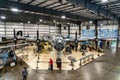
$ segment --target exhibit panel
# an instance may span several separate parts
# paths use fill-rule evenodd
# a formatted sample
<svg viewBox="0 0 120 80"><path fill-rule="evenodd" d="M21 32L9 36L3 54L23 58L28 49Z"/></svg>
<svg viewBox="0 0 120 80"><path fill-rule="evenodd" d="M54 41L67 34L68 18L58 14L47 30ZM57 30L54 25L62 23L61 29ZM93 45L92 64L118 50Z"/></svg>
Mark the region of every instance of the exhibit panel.
<svg viewBox="0 0 120 80"><path fill-rule="evenodd" d="M118 35L118 25L102 25L104 26L99 26L98 34L98 38L104 38L102 39L106 38L104 39L109 38L115 38L116 39Z"/></svg>
<svg viewBox="0 0 120 80"><path fill-rule="evenodd" d="M95 26L89 26L89 29L87 29L87 26L82 26L81 29L82 29L81 32L81 37L84 38L89 38L90 39L95 38Z"/></svg>

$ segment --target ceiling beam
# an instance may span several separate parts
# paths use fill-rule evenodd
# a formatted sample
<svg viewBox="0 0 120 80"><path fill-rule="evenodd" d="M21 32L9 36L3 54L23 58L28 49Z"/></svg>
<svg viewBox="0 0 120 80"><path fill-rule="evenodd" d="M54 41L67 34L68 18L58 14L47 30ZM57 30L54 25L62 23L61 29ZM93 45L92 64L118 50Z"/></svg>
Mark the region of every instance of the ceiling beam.
<svg viewBox="0 0 120 80"><path fill-rule="evenodd" d="M67 0L65 1L69 2L73 4L76 4L77 2L77 5L85 6L87 10L88 9L94 11L95 13L99 13L107 16L109 16L110 20L111 19L119 20L119 19L115 14L111 13L103 8L101 8L103 7L90 2L90 0L86 0L86 3L85 0ZM107 14L108 15L106 15L106 14Z"/></svg>
<svg viewBox="0 0 120 80"><path fill-rule="evenodd" d="M26 4L31 4L33 2L37 0L31 0L31 1Z"/></svg>
<svg viewBox="0 0 120 80"><path fill-rule="evenodd" d="M65 3L63 4L57 5L50 8L55 8L60 7L64 5L67 5L69 3Z"/></svg>
<svg viewBox="0 0 120 80"><path fill-rule="evenodd" d="M54 20L62 22L75 22L77 21L66 19L68 20L61 20L61 18L59 17L55 17L44 15L39 14L35 14L23 13L19 14L11 13L13 12L6 10L8 11L4 10L0 10L0 16L2 14L6 14L7 19L5 20L8 22L20 22L27 23L27 21L31 21L30 22L35 24L40 21L39 20L39 19L43 19L45 21L50 22L48 21L53 22L53 20Z"/></svg>
<svg viewBox="0 0 120 80"><path fill-rule="evenodd" d="M39 3L34 6L38 6L47 2L47 0L44 1Z"/></svg>
<svg viewBox="0 0 120 80"><path fill-rule="evenodd" d="M109 6L104 8L106 9L109 8L107 9L112 8L120 7L120 6Z"/></svg>
<svg viewBox="0 0 120 80"><path fill-rule="evenodd" d="M23 0L18 0L17 2L19 3L19 2Z"/></svg>
<svg viewBox="0 0 120 80"><path fill-rule="evenodd" d="M67 12L73 12L80 11L87 10L84 8L79 8L81 9L77 9L69 11Z"/></svg>
<svg viewBox="0 0 120 80"><path fill-rule="evenodd" d="M81 7L76 7L78 8L74 8L66 10L67 12L77 10L81 9Z"/></svg>
<svg viewBox="0 0 120 80"><path fill-rule="evenodd" d="M108 6L113 5L119 3L120 3L120 1L116 1L112 2L105 4Z"/></svg>
<svg viewBox="0 0 120 80"><path fill-rule="evenodd" d="M62 15L66 15L67 19L71 19L72 21L72 19L76 20L74 19L79 20L84 20L88 19L81 16L75 15L74 15L70 13L59 11L55 10L42 7L38 7L30 5L22 4L24 3L19 3L12 1L2 0L0 3L0 7L3 8L7 8L8 10L11 6L14 7L18 7L18 9L28 11L41 13L48 14L48 15L61 17ZM4 5L5 3L6 5ZM8 4L6 4L6 3L7 3Z"/></svg>
<svg viewBox="0 0 120 80"><path fill-rule="evenodd" d="M71 8L62 9L60 9L64 11L68 10L73 9L73 7L69 7Z"/></svg>
<svg viewBox="0 0 120 80"><path fill-rule="evenodd" d="M57 10L62 9L73 6L71 5L66 5L68 6L64 6L56 9Z"/></svg>
<svg viewBox="0 0 120 80"><path fill-rule="evenodd" d="M55 2L45 6L43 7L48 7L57 3L59 3L57 2L59 1Z"/></svg>

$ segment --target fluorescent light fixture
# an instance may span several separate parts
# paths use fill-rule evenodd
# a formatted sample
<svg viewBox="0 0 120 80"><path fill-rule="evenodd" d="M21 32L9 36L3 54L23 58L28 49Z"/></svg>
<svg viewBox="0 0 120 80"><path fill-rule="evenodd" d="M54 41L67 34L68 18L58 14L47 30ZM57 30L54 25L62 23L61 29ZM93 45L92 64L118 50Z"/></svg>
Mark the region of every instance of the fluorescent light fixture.
<svg viewBox="0 0 120 80"><path fill-rule="evenodd" d="M94 21L89 21L90 24L94 23L92 22Z"/></svg>
<svg viewBox="0 0 120 80"><path fill-rule="evenodd" d="M22 21L20 24L23 25Z"/></svg>
<svg viewBox="0 0 120 80"><path fill-rule="evenodd" d="M18 12L18 9L16 8L11 8L11 11L16 12Z"/></svg>
<svg viewBox="0 0 120 80"><path fill-rule="evenodd" d="M99 27L96 29L101 29Z"/></svg>
<svg viewBox="0 0 120 80"><path fill-rule="evenodd" d="M65 16L61 16L62 19L65 19L67 17Z"/></svg>
<svg viewBox="0 0 120 80"><path fill-rule="evenodd" d="M52 21L55 23L56 23L56 20Z"/></svg>
<svg viewBox="0 0 120 80"><path fill-rule="evenodd" d="M29 20L27 23L31 23Z"/></svg>
<svg viewBox="0 0 120 80"><path fill-rule="evenodd" d="M69 25L71 23L66 23Z"/></svg>
<svg viewBox="0 0 120 80"><path fill-rule="evenodd" d="M108 2L108 0L102 0L102 2Z"/></svg>
<svg viewBox="0 0 120 80"><path fill-rule="evenodd" d="M44 20L41 19L38 21L42 22Z"/></svg>
<svg viewBox="0 0 120 80"><path fill-rule="evenodd" d="M59 22L56 22L56 24L59 24Z"/></svg>
<svg viewBox="0 0 120 80"><path fill-rule="evenodd" d="M0 18L2 19L6 19L6 17L5 16L1 16Z"/></svg>
<svg viewBox="0 0 120 80"><path fill-rule="evenodd" d="M75 26L75 24L71 24L74 26Z"/></svg>
<svg viewBox="0 0 120 80"><path fill-rule="evenodd" d="M100 25L102 26L104 24L101 23Z"/></svg>
<svg viewBox="0 0 120 80"><path fill-rule="evenodd" d="M47 23L45 20L44 23Z"/></svg>

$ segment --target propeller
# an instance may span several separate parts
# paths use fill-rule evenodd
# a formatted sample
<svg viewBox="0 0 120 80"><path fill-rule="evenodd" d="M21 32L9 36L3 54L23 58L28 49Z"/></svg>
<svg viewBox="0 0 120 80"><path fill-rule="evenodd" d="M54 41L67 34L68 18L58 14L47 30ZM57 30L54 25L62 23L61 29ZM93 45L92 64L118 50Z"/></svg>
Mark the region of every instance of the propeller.
<svg viewBox="0 0 120 80"><path fill-rule="evenodd" d="M75 47L75 49L77 53L78 44L77 33L77 32L76 30L75 37L75 41L74 39Z"/></svg>
<svg viewBox="0 0 120 80"><path fill-rule="evenodd" d="M16 32L14 28L14 42L16 45L17 41Z"/></svg>
<svg viewBox="0 0 120 80"><path fill-rule="evenodd" d="M36 42L38 50L39 53L40 50L40 42L39 35L39 31L37 29L37 38Z"/></svg>

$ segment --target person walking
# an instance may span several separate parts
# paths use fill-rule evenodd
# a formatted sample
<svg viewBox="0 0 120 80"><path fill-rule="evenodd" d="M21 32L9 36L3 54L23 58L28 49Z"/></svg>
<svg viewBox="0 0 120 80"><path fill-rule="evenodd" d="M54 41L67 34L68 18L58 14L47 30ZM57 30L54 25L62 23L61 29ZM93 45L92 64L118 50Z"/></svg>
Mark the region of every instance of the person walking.
<svg viewBox="0 0 120 80"><path fill-rule="evenodd" d="M56 60L57 68L59 68L60 71L61 69L62 62L61 58L57 58Z"/></svg>
<svg viewBox="0 0 120 80"><path fill-rule="evenodd" d="M26 67L24 67L24 70L22 72L23 80L27 80L27 78L28 72Z"/></svg>
<svg viewBox="0 0 120 80"><path fill-rule="evenodd" d="M51 57L49 62L50 70L53 71L53 61Z"/></svg>

